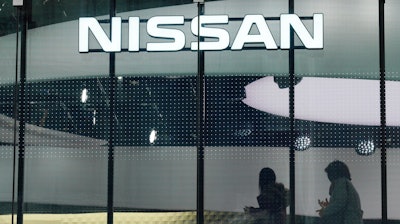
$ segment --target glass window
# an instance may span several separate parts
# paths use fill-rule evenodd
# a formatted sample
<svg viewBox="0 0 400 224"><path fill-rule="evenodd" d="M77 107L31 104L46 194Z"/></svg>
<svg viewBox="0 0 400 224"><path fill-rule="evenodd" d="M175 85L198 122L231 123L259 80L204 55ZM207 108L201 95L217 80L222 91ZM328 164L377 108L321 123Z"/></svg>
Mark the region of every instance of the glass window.
<svg viewBox="0 0 400 224"><path fill-rule="evenodd" d="M108 54L79 54L77 38L78 32L76 19L62 22L57 19L61 14L68 18L67 9L63 7L64 1L33 1L32 6L32 15L29 19L29 29L27 33L27 78L25 99L26 103L26 109L24 114L26 123L25 131L24 182L24 221L28 222L35 218L34 213L40 213L43 220L48 219L53 220L62 217L69 218L69 214L82 213L105 212L107 204L107 143L110 128L108 118L109 111L108 88ZM106 222L106 216L92 216L101 222ZM82 223L86 222L85 217L76 215L76 220Z"/></svg>
<svg viewBox="0 0 400 224"><path fill-rule="evenodd" d="M400 8L399 2L395 1L386 1L385 6L385 49L386 55L385 59L386 63L386 77L388 81L386 81L386 105L387 121L388 125L387 130L387 179L388 209L387 213L389 220L399 220L400 218L396 209L398 202L397 184L400 176L396 171L398 170L399 146L398 140L400 136L399 129L399 123L395 121L400 117L398 110L399 106L399 95L395 92L400 88L398 87L399 81L399 73L400 69L396 59L399 57L399 47L398 40L400 33L395 28L400 19L395 11Z"/></svg>
<svg viewBox="0 0 400 224"><path fill-rule="evenodd" d="M127 218L138 221L147 220L152 223L161 222L174 222L183 221L192 223L196 222L196 150L195 146L196 128L196 95L197 51L190 51L190 42L193 38L190 29L190 22L197 14L196 4L173 4L163 7L157 6L163 5L161 1L145 2L138 1L138 3L131 5L136 9L143 6L145 9L135 10L130 10L129 5L118 8L121 12L116 16L121 16L124 20L130 17L140 17L139 27L140 37L139 42L140 52L124 52L116 54L116 66L117 82L115 91L116 101L116 112L115 116L116 128L115 163L115 189L114 193L115 203L115 219ZM175 29L184 34L185 38L185 45L182 50L170 52L149 52L147 46L151 43L158 43L167 44L172 41L164 38L154 38L146 31L150 19L156 16L183 16L185 20L180 24L164 26L171 29ZM127 48L128 34L122 37L123 48ZM145 5L152 5L158 7L145 8ZM128 24L123 24L123 28L128 28Z"/></svg>
<svg viewBox="0 0 400 224"><path fill-rule="evenodd" d="M237 51L231 49L241 28L246 15L259 15L267 18L265 23L253 23L250 29L246 34L259 37L266 23L275 41L279 39L279 22L273 18L279 18L280 14L288 10L287 3L280 1L248 3L244 9L239 1L218 1L205 3L205 14L217 15L224 14L229 16L229 23L221 26L229 32L230 40L229 47L222 51L205 51L205 60L206 118L204 187L205 217L206 222L237 223L249 223L256 221L285 219L288 210L289 166L289 119L259 110L264 105L288 109L289 101L287 89L281 89L281 96L273 96L268 87L279 89L279 85L285 85L283 77L287 76L288 66L288 52L283 50L268 50L263 42L245 43L242 50ZM266 168L272 169L276 177L276 183L262 181L259 187L259 179L266 180L271 177ZM273 191L277 192L275 201L263 197ZM268 216L263 213L267 207L272 211L274 215Z"/></svg>
<svg viewBox="0 0 400 224"><path fill-rule="evenodd" d="M316 39L315 14L323 14L323 48L309 50L298 28L294 29L294 55L284 46L285 32L281 18L289 12L290 2L277 0L255 0L247 2L237 0L209 1L199 5L191 0L141 0L115 1L116 17L121 18L121 50L111 54L103 50L95 30L88 31L89 53L79 53L79 17L94 17L110 42L115 43L110 30L110 0L67 1L63 0L42 0L24 1L28 15L25 21L19 21L21 8L13 7L14 0L0 2L0 210L0 223L8 223L17 212L17 190L23 188L23 221L55 221L87 223L88 218L104 224L112 211L114 222L196 222L204 211L204 223L249 223L265 221L276 223L289 223L289 210L294 209L297 223L312 223L331 218L337 222L342 216L333 212L344 190L351 193L352 218L361 218L367 223L383 219L385 203L381 190L388 190L387 211L389 220L398 220L397 175L400 106L397 92L399 79L398 46L399 32L397 28L399 1L386 0L385 7L386 146L382 149L380 69L379 1L373 0L294 0L294 10L312 39ZM26 64L22 64L22 32L17 33L18 21L28 24ZM204 19L217 18L217 23L203 20L198 38L198 5ZM294 75L294 98L289 94L290 76ZM387 184L380 166L387 160ZM26 69L26 81L22 87L20 73ZM210 48L198 53L198 46ZM18 130L19 120L26 126ZM199 81L205 85L200 94ZM199 73L204 73L203 80L198 79ZM294 105L294 116L288 111Z"/></svg>
<svg viewBox="0 0 400 224"><path fill-rule="evenodd" d="M17 38L16 31L17 24L13 15L16 15L16 12L12 6L8 2L0 4L0 71L1 69L0 78L0 171L0 179L2 180L0 184L0 222L5 223L11 223L12 219L11 213L16 210L16 206L13 206L13 200L16 200L13 189L17 178L14 168L14 164L16 161L14 156L18 151L18 144L14 144L14 135L18 136L18 131L15 118L16 114L15 100L16 94L15 90L16 76L16 42Z"/></svg>
<svg viewBox="0 0 400 224"><path fill-rule="evenodd" d="M351 202L354 217L362 218L367 221L381 218L381 188L379 138L380 114L379 73L379 44L378 1L354 1L350 3L346 1L324 1L298 0L295 6L295 13L304 16L309 16L315 13L324 13L324 49L312 51L308 50L295 50L295 76L302 80L295 87L295 108L296 128L299 135L294 144L302 142L301 138L308 140L310 146L296 153L296 213L308 223L313 223L315 219L333 219L337 222L341 217L333 208L342 206L339 199L344 189L353 192ZM351 175L351 181L343 182L348 178L335 168L340 163L333 163L334 168L326 170L329 164L337 160L347 165ZM317 200L325 201L325 199L330 201L329 205L319 214L316 210L322 209ZM296 44L303 44L296 40Z"/></svg>

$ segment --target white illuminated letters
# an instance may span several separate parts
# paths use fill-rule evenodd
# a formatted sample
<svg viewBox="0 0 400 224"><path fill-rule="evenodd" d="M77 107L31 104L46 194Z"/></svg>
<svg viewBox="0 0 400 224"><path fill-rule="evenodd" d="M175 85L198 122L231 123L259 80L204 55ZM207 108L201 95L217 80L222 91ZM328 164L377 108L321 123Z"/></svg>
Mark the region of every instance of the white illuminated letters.
<svg viewBox="0 0 400 224"><path fill-rule="evenodd" d="M313 18L314 22L314 38L309 34L306 28L297 15L293 14L281 14L281 49L290 49L290 27L292 27L295 32L306 48L311 49L323 49L323 14L314 14Z"/></svg>
<svg viewBox="0 0 400 224"><path fill-rule="evenodd" d="M138 51L139 51L139 27L140 21L139 17L129 17L128 25L129 29L129 35L128 46L129 46L128 50L133 52Z"/></svg>
<svg viewBox="0 0 400 224"><path fill-rule="evenodd" d="M219 28L204 27L205 24L228 24L230 18L226 15L220 15L216 16L201 16L200 23L200 37L209 37L218 39L218 41L200 42L200 50L221 50L226 49L229 45L229 38L230 40L229 34L225 29ZM199 24L198 17L194 17L191 23L191 30L194 35L199 36L198 26ZM198 50L198 42L191 42L191 50Z"/></svg>
<svg viewBox="0 0 400 224"><path fill-rule="evenodd" d="M120 17L113 17L111 21L112 26L111 35L111 41L107 35L101 27L98 21L94 18L79 18L79 52L89 52L89 41L88 43L89 35L89 30L91 30L94 36L102 47L104 51L109 52L117 52L121 51L121 24L122 22Z"/></svg>
<svg viewBox="0 0 400 224"><path fill-rule="evenodd" d="M184 24L184 16L156 16L158 17L153 17L148 21L147 26L147 30L148 34L154 37L159 38L165 38L174 40L173 42L161 43L147 43L147 51L177 51L182 49L185 45L185 34L180 30L169 28L162 28L158 25L180 25Z"/></svg>
<svg viewBox="0 0 400 224"><path fill-rule="evenodd" d="M231 48L233 50L241 50L245 43L264 43L267 49L276 49L278 48L276 44L265 20L264 16L260 15L246 15L235 39ZM258 29L259 33L260 34L254 35L249 34L251 28L254 23Z"/></svg>
<svg viewBox="0 0 400 224"><path fill-rule="evenodd" d="M156 16L150 18L147 23L147 27L146 31L149 36L146 42L146 50L150 52L161 51L180 51L185 47L186 41L186 35L182 30L185 20L184 16ZM190 49L194 51L199 50L212 51L229 49L231 39L228 30L220 27L215 27L215 25L223 25L228 26L229 22L229 15L203 15L205 16L196 17L191 20L191 33L196 37L203 38L201 42L194 41L190 43ZM280 49L290 49L290 31L292 27L306 49L322 49L324 44L323 41L323 14L313 14L313 35L310 34L305 26L297 15L293 14L282 14L280 17ZM122 33L121 27L122 23L121 18L117 17L113 17L111 21L112 25L110 39L95 18L79 18L79 52L89 52L89 29L105 52L120 52L122 47L121 39ZM242 50L246 44L263 44L267 50L275 50L279 48L263 15L246 15L243 20L237 33L234 37L230 49L233 50ZM140 17L129 17L128 22L128 52L140 52ZM258 30L258 34L251 34L252 26ZM155 39L162 39L165 41L156 41ZM156 38L152 41L150 37ZM207 37L207 41L203 39Z"/></svg>

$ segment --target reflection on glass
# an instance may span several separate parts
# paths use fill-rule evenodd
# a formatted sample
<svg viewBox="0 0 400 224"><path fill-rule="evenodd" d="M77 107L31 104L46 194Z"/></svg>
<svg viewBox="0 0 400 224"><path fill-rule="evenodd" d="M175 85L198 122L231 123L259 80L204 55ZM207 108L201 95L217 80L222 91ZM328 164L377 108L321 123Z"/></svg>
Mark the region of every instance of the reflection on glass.
<svg viewBox="0 0 400 224"><path fill-rule="evenodd" d="M320 12L324 14L324 49L320 51L295 50L295 77L302 77L302 81L295 88L295 105L296 131L299 135L309 134L312 140L312 147L304 151L296 151L296 214L306 223L313 223L319 219L319 214L314 211L320 210L319 198L323 206L326 197L332 196L332 188L329 192L330 182L323 171L332 161L339 160L347 164L351 173L351 182L359 194L364 222L374 221L381 218L381 160L378 149L374 147L374 142L380 142L380 101L379 68L379 24L373 22L378 20L378 2L371 0L364 1L358 0L351 3L343 0L331 1L297 0L293 12L306 15L315 12ZM313 84L303 89L297 89L308 82ZM396 119L389 119L392 125L397 124ZM300 41L296 40L296 45L301 45ZM354 17L354 11L360 12Z"/></svg>
<svg viewBox="0 0 400 224"><path fill-rule="evenodd" d="M314 223L318 220L319 214L315 211L321 208L317 200L324 201L330 197L329 190L331 184L324 170L330 163L336 160L340 160L346 164L351 172L351 181L358 193L360 198L364 221L380 219L381 213L380 214L381 203L380 180L381 176L380 165L380 154L378 151L370 156L359 156L352 148L313 147L305 151L296 153L296 214L303 223Z"/></svg>
<svg viewBox="0 0 400 224"><path fill-rule="evenodd" d="M387 178L388 210L387 214L390 221L397 222L400 218L400 214L398 210L400 199L398 190L400 181L399 164L400 152L399 148L400 144L400 124L392 127L387 127L387 137L386 141L387 151ZM385 74L387 80L394 80L399 83L400 77L400 64L397 62L400 55L398 40L400 37L400 33L398 29L396 29L400 21L399 13L397 13L400 8L400 1L388 0L385 3L384 11L385 9L385 50ZM399 102L399 94L388 95L386 92L386 102ZM400 116L398 108L393 107L392 112L395 117L399 118Z"/></svg>
<svg viewBox="0 0 400 224"><path fill-rule="evenodd" d="M24 189L29 189L24 192L24 221L29 222L35 218L33 213L42 213L38 220L59 220L60 214L102 212L106 212L107 184L106 174L107 170L107 123L105 119L107 104L102 97L103 93L99 89L98 79L90 80L62 80L34 82L29 82L26 88L28 93L27 98L26 115L24 164L25 168ZM100 112L98 122L94 123L93 116L96 110ZM87 89L91 89L94 97L89 100ZM93 216L94 220L105 221L103 216ZM85 217L76 217L81 223L87 222ZM82 91L82 84L89 86Z"/></svg>
<svg viewBox="0 0 400 224"><path fill-rule="evenodd" d="M359 195L357 191L351 181L352 180L349 168L343 161L336 160L330 163L329 163L325 170L328 178L331 183L329 190L330 199L320 200L318 198L318 203L321 207L317 211L323 223L346 223L363 224L362 215L363 217L363 212L361 208L361 204Z"/></svg>
<svg viewBox="0 0 400 224"><path fill-rule="evenodd" d="M356 151L359 155L365 155L367 156L373 154L375 151L375 145L373 141L371 140L364 140L360 142L359 142L357 146Z"/></svg>
<svg viewBox="0 0 400 224"><path fill-rule="evenodd" d="M121 53L116 55L116 90L115 115L110 110L108 66L108 54L78 54L76 20L80 17L107 17L110 2L97 0L75 2L63 0L38 0L32 1L32 16L29 20L28 48L28 73L25 139L26 149L25 215L26 221L33 219L31 213L41 213L40 218L71 218L73 213L103 212L100 216L89 214L104 223L107 197L107 162L110 119L115 122L115 217L128 220L148 220L159 222L166 220L167 213L177 221L195 222L196 196L196 89L197 55L195 51ZM377 0L296 0L295 13L301 16L312 16L315 12L324 14L324 49L312 51L301 49L304 44L296 36L295 71L295 108L296 190L296 215L300 223L315 223L318 219L319 200L329 198L330 181L322 170L331 162L339 159L347 164L352 174L352 183L359 194L365 222L378 220L381 216L381 163L379 143L380 108L379 101L378 14ZM277 179L289 187L289 149L291 132L289 128L288 51L251 48L242 39L237 50L205 52L206 100L204 136L205 140L205 209L206 223L247 223L244 206L263 207L257 197L264 194L257 189L258 171L267 166L275 170ZM10 1L0 2L0 47L1 51L0 108L0 175L2 182L0 188L0 220L10 213L12 190L12 145L16 140L13 136L13 79L14 75L16 15ZM398 44L398 1L386 0L387 81L386 88L388 167L388 210L390 219L399 220L397 192L400 177L397 173L400 118ZM231 21L224 20L224 46L231 46L240 32L241 22L246 15L263 15L267 17L278 17L289 10L287 2L275 0L246 2L235 0L205 2L208 15L227 15ZM118 15L124 19L135 15L145 20L150 17L164 15L178 15L190 20L197 15L196 6L191 0L155 1L132 1L116 1ZM263 16L256 16L256 24L248 24L243 35L256 35L270 31L269 42L279 46L279 22L271 18L266 21L269 30L265 30ZM190 21L177 26L186 36L184 50L197 40L190 30ZM164 41L140 32L140 46ZM310 32L314 26L311 21L304 21ZM83 216L75 215L81 223L85 223ZM127 35L123 35L123 43L127 45ZM145 30L145 24L141 22L140 29Z"/></svg>
<svg viewBox="0 0 400 224"><path fill-rule="evenodd" d="M149 52L148 46L153 45L172 46L175 42L151 37L148 33L154 33L146 30L153 21L148 19L155 16L180 16L180 20L176 28L186 34L190 34L190 22L182 21L197 16L197 6L191 1L125 1L117 4L118 15L126 19L132 16L136 16L141 18L139 25L141 31L138 45L140 53L123 52L116 55L116 66L117 84L115 89L116 109L116 127L114 187L119 190L114 192L115 219L137 220L142 223L144 219L150 223L175 222L196 223L196 150L195 146L196 138L196 100L195 96L197 65L197 53L193 51L163 52ZM128 38L125 34L122 38L123 47L129 48ZM182 44L179 48L189 46L190 40L180 39ZM127 24L123 24L123 29L128 30Z"/></svg>
<svg viewBox="0 0 400 224"><path fill-rule="evenodd" d="M294 144L295 149L299 151L303 151L309 148L311 144L311 140L310 137L306 136L300 136L296 138Z"/></svg>
<svg viewBox="0 0 400 224"><path fill-rule="evenodd" d="M276 179L276 175L274 171L270 167L265 167L260 171L259 178L259 195L257 196L257 200L259 207L257 208L250 206L251 207L246 206L244 210L247 215L251 217L251 223L267 223L284 224L286 221L286 207L289 206L289 195L288 191L283 184L277 183Z"/></svg>
<svg viewBox="0 0 400 224"><path fill-rule="evenodd" d="M86 88L82 90L81 97L81 101L82 103L86 103L88 99L88 92Z"/></svg>
<svg viewBox="0 0 400 224"><path fill-rule="evenodd" d="M157 131L153 129L150 134L149 138L150 144L153 144L157 139Z"/></svg>
<svg viewBox="0 0 400 224"><path fill-rule="evenodd" d="M289 167L287 163L289 159L288 148L282 147L259 147L237 146L228 147L206 147L205 152L205 210L207 211L209 223L252 223L252 221L269 219L282 221L288 212L286 208L287 201L283 202L277 198L282 198L281 189L286 193L284 186L289 186ZM260 184L264 189L264 174L260 175L260 171L267 166L275 172L276 187L273 183L273 191L277 190L276 198L277 202L272 202L268 199L264 198L263 194L264 190L258 188ZM266 215L267 211L266 207L275 211L275 215L271 216ZM272 203L267 206L266 200ZM257 212L261 206L261 212ZM252 215L246 214L251 211ZM267 188L272 187L268 185Z"/></svg>
<svg viewBox="0 0 400 224"><path fill-rule="evenodd" d="M16 115L14 112L17 108L15 106L16 100L14 85L16 77L15 72L16 64L16 32L17 22L14 9L10 1L1 1L0 4L0 68L1 71L0 76L0 181L0 223L11 223L12 218L11 214L16 211L16 194L14 194L13 184L16 179L14 165L14 154L18 148L18 140L14 138L14 134L17 129L14 122Z"/></svg>

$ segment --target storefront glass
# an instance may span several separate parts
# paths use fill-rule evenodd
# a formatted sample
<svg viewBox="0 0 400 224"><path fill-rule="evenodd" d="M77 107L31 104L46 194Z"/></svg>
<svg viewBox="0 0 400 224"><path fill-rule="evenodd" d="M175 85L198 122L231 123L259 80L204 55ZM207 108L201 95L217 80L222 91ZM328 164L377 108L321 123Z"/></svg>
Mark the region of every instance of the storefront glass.
<svg viewBox="0 0 400 224"><path fill-rule="evenodd" d="M1 48L0 60L5 62L5 66L1 66L2 72L9 74L6 78L1 75L0 84L0 171L0 179L2 180L0 183L0 222L5 223L11 223L11 214L14 209L16 210L12 203L13 199L13 184L15 184L14 173L15 173L14 166L14 154L19 149L13 147L14 139L15 141L14 133L17 133L14 127L14 114L15 109L14 105L16 74L16 52L17 48L15 43L17 38L16 31L16 19L12 17L12 14L16 12L10 4L3 5L0 6L0 34L1 36L5 35L5 30L9 30L12 34L2 37L2 41L0 41L0 50Z"/></svg>
<svg viewBox="0 0 400 224"><path fill-rule="evenodd" d="M79 52L79 18L94 17L111 43L115 40L110 33L110 1L95 0L75 2L34 0L24 9L32 13L24 20L28 26L26 54L22 52L22 32L15 34L20 11L11 5L16 1L7 0L0 4L0 118L0 178L0 220L10 224L11 213L17 214L17 192L22 202L18 203L26 223L38 219L54 223L58 220L85 223L91 218L103 223L122 223L145 219L150 223L167 221L193 223L204 218L204 223L250 223L260 218L245 212L246 207L263 207L260 202L259 175L262 168L271 167L276 174L276 181L283 184L286 189L282 211L288 223L295 215L296 223L314 223L320 221L318 200L328 199L331 184L324 169L333 161L341 160L349 167L353 184L359 196L365 222L379 222L387 211L390 220L400 219L396 214L397 198L399 133L397 87L399 80L397 10L400 6L395 0L387 0L385 7L386 82L385 117L381 113L379 14L379 0L333 1L323 0L267 1L207 1L200 5L189 0L157 1L116 1L116 16L121 18L121 49L114 53L104 52L93 29L88 36L89 52ZM323 14L323 49L307 49L298 28L294 37L294 52L281 46L286 39L281 18L292 10L306 27L309 34L315 39L316 14ZM196 18L200 13L220 21L201 24L201 32L209 33L198 40ZM26 69L26 82L15 76ZM385 136L381 128L382 118L386 119ZM382 193L382 189L388 191L387 205ZM199 81L204 84L204 92L199 90ZM20 96L14 93L16 80ZM198 51L199 46L215 49ZM17 129L21 119L25 128ZM293 83L294 95L289 94ZM174 22L166 22L172 15ZM382 148L382 137L387 144Z"/></svg>
<svg viewBox="0 0 400 224"><path fill-rule="evenodd" d="M397 119L400 117L398 107L396 102L399 102L399 95L395 92L400 88L393 88L389 85L397 85L399 82L399 76L400 66L398 62L398 58L400 55L398 39L400 37L400 33L395 28L400 20L399 16L395 10L400 8L400 2L390 0L392 1L386 1L385 8L385 46L386 55L385 59L386 65L386 77L390 84L388 83L386 88L387 116ZM396 172L399 168L399 164L398 160L399 156L399 144L398 140L400 135L398 125L393 126L388 124L387 133L387 179L388 205L388 210L387 212L389 220L399 220L400 217L397 211L399 197L397 192L400 175Z"/></svg>
<svg viewBox="0 0 400 224"><path fill-rule="evenodd" d="M124 52L116 54L116 71L117 81L115 91L116 102L115 127L116 136L115 149L114 195L115 201L115 220L121 220L130 214L130 220L148 220L148 223L185 220L190 223L195 223L196 217L196 150L195 146L196 126L196 97L195 93L197 66L197 52L190 50L190 26L190 19L197 15L197 8L195 4L181 4L177 3L162 7L154 7L162 2L155 1L149 4L150 8L131 11L131 8L145 7L145 2L134 4L121 5L117 7L118 15L125 19L135 16L140 18L139 28L140 34L140 46L143 51L137 52ZM146 32L149 19L155 16L178 16L184 16L186 20L181 24L164 26L171 28L180 29L186 34L184 50L177 52L146 52L147 43L153 42L168 44L169 40L162 40L149 36ZM124 35L122 41L126 49L128 35ZM128 30L128 24L123 24L124 30Z"/></svg>
<svg viewBox="0 0 400 224"><path fill-rule="evenodd" d="M65 8L62 1L32 1L32 16L28 17L26 79L25 92L25 101L26 108L24 114L26 124L24 136L25 140L24 155L24 173L18 172L25 177L23 183L25 193L23 203L24 222L29 223L36 218L35 213L40 213L43 219L57 220L57 214L65 214L64 218L70 218L82 222L86 222L82 217L72 215L78 213L106 212L107 198L107 141L110 128L108 120L109 109L108 96L108 55L104 54L92 55L78 53L76 40L72 36L78 35L76 20L53 24L56 18L68 19L72 9ZM97 216L99 222L106 222L106 216ZM86 11L82 8L81 14L91 14L90 10ZM92 3L89 7L96 7Z"/></svg>
<svg viewBox="0 0 400 224"><path fill-rule="evenodd" d="M379 18L378 1L327 1L299 0L295 3L295 13L304 16L323 11L324 17L324 47L323 51L295 50L295 74L301 81L295 86L295 108L296 128L300 134L295 143L306 142L300 139L307 139L308 147L301 148L296 154L296 214L304 218L304 223L313 223L319 215L316 211L322 208L317 201L331 200L326 215L321 215L325 219L334 218L338 224L340 216L327 215L333 212L333 206L340 206L339 193L334 193L340 190L337 180L330 182L324 169L335 160L343 161L348 167L351 175L351 182L359 195L364 220L376 220L381 218L381 174L380 170L381 160L379 147L380 139L380 132L379 51ZM354 202L354 213L360 212L359 204ZM296 40L296 44L303 44Z"/></svg>
<svg viewBox="0 0 400 224"><path fill-rule="evenodd" d="M260 104L265 103L272 107L284 107L289 105L289 99L267 98L258 92L269 89L262 84L267 78L267 83L279 89L278 85L285 85L285 79L288 75L288 51L280 50L268 50L263 42L245 43L243 49L238 51L227 49L220 51L206 51L204 55L206 102L206 119L205 123L206 129L204 171L204 199L206 215L205 223L246 223L259 222L265 218L255 212L244 212L247 207L259 208L262 200L258 201L257 197L261 194L259 187L259 176L263 168L271 168L276 173L276 181L283 184L285 188L289 189L289 119L266 113L256 109ZM279 40L280 35L278 18L282 12L288 12L288 2L276 1L249 3L243 8L240 1L217 1L206 3L204 9L205 15L229 15L229 24L222 26L230 33L230 47L238 40L240 30L244 28L243 23L245 16L258 15L266 17L266 23L275 40ZM265 31L261 24L254 23L247 34L255 37ZM288 94L288 89L283 89L283 95ZM283 211L288 206L284 204Z"/></svg>

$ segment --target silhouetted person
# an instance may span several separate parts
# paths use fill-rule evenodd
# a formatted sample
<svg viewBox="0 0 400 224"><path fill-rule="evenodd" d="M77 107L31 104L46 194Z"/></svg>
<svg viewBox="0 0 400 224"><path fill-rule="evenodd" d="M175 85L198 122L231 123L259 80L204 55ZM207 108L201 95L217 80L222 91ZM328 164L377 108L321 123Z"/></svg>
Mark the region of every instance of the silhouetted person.
<svg viewBox="0 0 400 224"><path fill-rule="evenodd" d="M270 168L264 168L260 171L259 178L259 195L257 199L260 208L249 207L245 207L245 212L257 216L255 221L252 223L263 224L284 224L286 219L286 207L288 206L287 193L288 192L285 188L283 184L276 182L276 176L274 171Z"/></svg>
<svg viewBox="0 0 400 224"><path fill-rule="evenodd" d="M326 167L325 171L331 183L329 190L330 199L323 201L317 200L321 207L321 209L317 211L321 217L321 224L362 224L363 222L362 218L363 212L361 209L361 205L359 195L351 182L351 177L349 169L346 164L337 160L332 162Z"/></svg>

